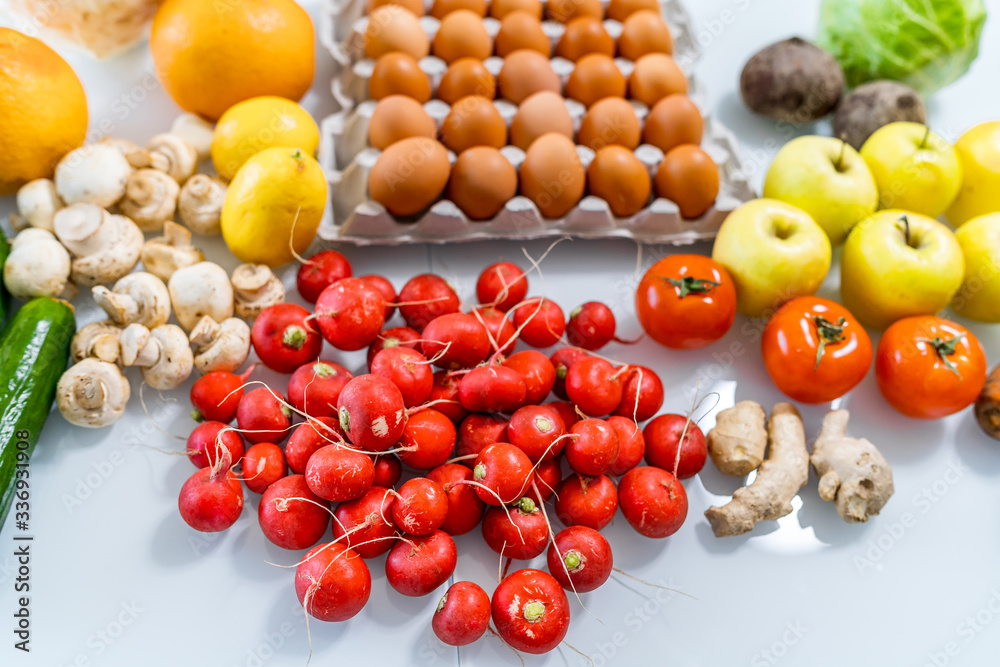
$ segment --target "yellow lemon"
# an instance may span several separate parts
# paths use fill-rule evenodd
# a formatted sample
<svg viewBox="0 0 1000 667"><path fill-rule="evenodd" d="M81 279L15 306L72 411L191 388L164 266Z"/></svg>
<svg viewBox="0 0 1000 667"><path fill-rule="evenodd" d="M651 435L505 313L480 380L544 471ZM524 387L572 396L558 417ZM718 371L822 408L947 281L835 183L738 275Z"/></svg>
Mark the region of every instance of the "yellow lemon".
<svg viewBox="0 0 1000 667"><path fill-rule="evenodd" d="M275 147L263 150L245 162L229 186L221 216L221 230L226 243L235 256L245 263L259 263L277 267L292 261L295 253L302 254L314 238L322 219L327 199L327 183L323 172L317 161L300 148Z"/></svg>
<svg viewBox="0 0 1000 667"><path fill-rule="evenodd" d="M319 143L319 128L311 116L298 104L285 98L266 96L251 99L238 103L226 111L219 120L214 132L211 148L211 156L219 176L227 181L231 180L247 160L263 150L272 147L288 147L299 148L312 157L315 153Z"/></svg>

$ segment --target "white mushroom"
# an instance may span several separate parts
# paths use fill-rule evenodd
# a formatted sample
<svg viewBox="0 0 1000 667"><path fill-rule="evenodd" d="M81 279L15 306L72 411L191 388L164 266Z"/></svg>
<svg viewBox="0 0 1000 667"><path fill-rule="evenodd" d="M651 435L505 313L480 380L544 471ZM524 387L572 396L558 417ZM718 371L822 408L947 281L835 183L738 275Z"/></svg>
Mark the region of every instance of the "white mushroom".
<svg viewBox="0 0 1000 667"><path fill-rule="evenodd" d="M107 314L110 320L121 327L134 323L139 323L151 329L166 323L170 316L170 296L166 286L162 280L153 274L145 272L136 272L127 275L116 282L112 291L103 286L95 286L92 290L94 300Z"/></svg>
<svg viewBox="0 0 1000 667"><path fill-rule="evenodd" d="M171 133L181 138L194 148L200 161L210 157L211 147L214 131L213 125L196 114L188 113L183 113L176 118L171 127Z"/></svg>
<svg viewBox="0 0 1000 667"><path fill-rule="evenodd" d="M74 204L61 209L54 217L54 229L59 240L75 258L72 262L71 277L75 284L89 286L112 283L128 274L138 261L144 241L143 235L135 223L125 216L113 215L93 204Z"/></svg>
<svg viewBox="0 0 1000 667"><path fill-rule="evenodd" d="M235 311L238 317L249 320L255 319L265 308L284 302L285 297L285 287L268 266L261 264L242 264L233 271L232 282L235 298Z"/></svg>
<svg viewBox="0 0 1000 667"><path fill-rule="evenodd" d="M181 328L172 324L161 325L151 330L140 324L130 324L121 333L121 360L124 365L141 367L144 380L152 387L159 390L171 390L181 385L190 375L193 369L193 356L187 336Z"/></svg>
<svg viewBox="0 0 1000 667"><path fill-rule="evenodd" d="M251 342L249 325L244 321L234 317L224 320L221 324L206 316L201 319L191 332L189 338L195 351L194 363L197 370L203 374L216 371L234 371L244 363L249 353Z"/></svg>
<svg viewBox="0 0 1000 667"><path fill-rule="evenodd" d="M191 245L191 232L183 226L168 220L164 223L163 236L153 238L146 242L142 249L141 258L144 269L163 280L168 281L175 271L180 268L193 265L204 260L204 255L201 250Z"/></svg>
<svg viewBox="0 0 1000 667"><path fill-rule="evenodd" d="M69 368L61 377L57 385L57 402L60 412L67 421L77 426L97 428L112 424L122 417L130 395L129 382L115 364L92 358L86 358Z"/></svg>
<svg viewBox="0 0 1000 667"><path fill-rule="evenodd" d="M10 218L12 227L18 231L30 227L52 231L54 214L64 206L56 191L55 184L51 179L37 179L27 183L18 190L16 197L17 213L11 213Z"/></svg>
<svg viewBox="0 0 1000 667"><path fill-rule="evenodd" d="M130 140L112 137L105 137L98 143L110 146L121 152L133 169L147 168L151 166L151 157L148 151L140 147Z"/></svg>
<svg viewBox="0 0 1000 667"><path fill-rule="evenodd" d="M163 228L164 222L173 218L176 210L180 187L176 181L167 174L159 170L146 168L134 171L128 178L125 195L119 203L120 210L137 224L142 231L159 231Z"/></svg>
<svg viewBox="0 0 1000 667"><path fill-rule="evenodd" d="M226 197L227 187L222 180L202 174L196 174L185 183L180 192L178 206L181 219L194 233L205 235L218 235L222 232L220 225L222 208Z"/></svg>
<svg viewBox="0 0 1000 667"><path fill-rule="evenodd" d="M84 325L76 334L72 340L70 348L71 358L75 363L87 358L93 358L110 363L116 363L120 355L120 339L121 329L108 319Z"/></svg>
<svg viewBox="0 0 1000 667"><path fill-rule="evenodd" d="M40 296L57 297L66 295L71 269L70 255L53 234L44 229L31 227L20 232L12 241L10 253L3 266L3 282L7 289L14 297L25 300Z"/></svg>
<svg viewBox="0 0 1000 667"><path fill-rule="evenodd" d="M178 269L169 280L168 287L175 315L178 321L185 330L191 331L202 317L209 316L218 323L233 316L233 289L228 274L219 265L207 261Z"/></svg>
<svg viewBox="0 0 1000 667"><path fill-rule="evenodd" d="M83 146L72 151L62 158L56 167L54 180L58 195L65 204L88 203L107 208L119 201L125 193L126 182L131 172L131 166L120 150L106 143L97 143Z"/></svg>
<svg viewBox="0 0 1000 667"><path fill-rule="evenodd" d="M198 158L196 149L179 136L172 134L159 134L150 139L146 146L152 157L152 167L165 172L181 185L195 173L198 163Z"/></svg>

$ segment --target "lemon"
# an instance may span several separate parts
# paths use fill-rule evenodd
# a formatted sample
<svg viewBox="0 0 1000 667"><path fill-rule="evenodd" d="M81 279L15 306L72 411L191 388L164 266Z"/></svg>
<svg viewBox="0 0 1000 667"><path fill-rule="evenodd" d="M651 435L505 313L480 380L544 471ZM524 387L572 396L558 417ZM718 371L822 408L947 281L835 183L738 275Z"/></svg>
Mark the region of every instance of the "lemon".
<svg viewBox="0 0 1000 667"><path fill-rule="evenodd" d="M234 105L221 116L215 129L211 147L211 156L219 176L226 181L231 180L246 161L263 150L272 147L288 147L299 148L312 157L315 153L319 143L319 129L315 121L301 106L285 98L265 96L250 99Z"/></svg>
<svg viewBox="0 0 1000 667"><path fill-rule="evenodd" d="M259 263L277 267L292 261L295 253L302 254L315 237L323 215L327 199L327 184L323 171L317 161L300 148L274 147L259 152L244 163L229 186L221 216L221 230L227 245L237 258L246 263Z"/></svg>

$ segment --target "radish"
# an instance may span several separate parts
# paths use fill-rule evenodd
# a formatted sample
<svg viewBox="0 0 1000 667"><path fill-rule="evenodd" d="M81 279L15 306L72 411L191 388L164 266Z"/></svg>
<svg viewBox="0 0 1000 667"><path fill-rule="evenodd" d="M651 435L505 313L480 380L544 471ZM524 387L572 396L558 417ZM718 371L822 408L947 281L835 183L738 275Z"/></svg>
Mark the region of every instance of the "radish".
<svg viewBox="0 0 1000 667"><path fill-rule="evenodd" d="M371 274L358 277L382 295L385 306L385 313L384 318L387 322L394 313L397 296L395 289L391 282L383 276L375 274Z"/></svg>
<svg viewBox="0 0 1000 667"><path fill-rule="evenodd" d="M473 473L470 468L456 464L444 464L428 472L427 478L438 484L445 493L448 504L448 510L445 520L438 528L454 536L461 535L469 532L477 526L482 518L485 506L472 485L464 483L473 479Z"/></svg>
<svg viewBox="0 0 1000 667"><path fill-rule="evenodd" d="M335 541L343 540L347 546L353 549L363 558L374 558L386 552L391 548L396 529L391 512L391 506L394 501L393 493L390 489L373 486L361 498L340 503L334 511L333 534Z"/></svg>
<svg viewBox="0 0 1000 667"><path fill-rule="evenodd" d="M432 628L436 636L444 643L451 646L463 646L473 643L483 636L489 627L491 610L489 597L483 589L473 582L461 581L452 585L438 603L432 621Z"/></svg>
<svg viewBox="0 0 1000 667"><path fill-rule="evenodd" d="M413 407L421 404L428 400L434 385L433 372L425 356L416 350L405 347L390 347L378 352L370 364L370 373L389 379L402 393L404 406Z"/></svg>
<svg viewBox="0 0 1000 667"><path fill-rule="evenodd" d="M662 382L658 375L648 367L629 365L622 375L622 398L618 406L613 410L612 414L630 418L640 422L647 420L654 416L662 406L664 397L664 390Z"/></svg>
<svg viewBox="0 0 1000 667"><path fill-rule="evenodd" d="M428 535L403 538L392 547L386 560L385 570L388 582L396 591L406 596L417 597L429 594L447 581L454 571L457 561L457 549L451 536L440 530L436 530Z"/></svg>
<svg viewBox="0 0 1000 667"><path fill-rule="evenodd" d="M531 461L521 450L507 443L496 443L485 448L478 454L473 470L473 479L477 482L476 493L488 505L510 504L524 495L531 486L533 479L533 473Z"/></svg>
<svg viewBox="0 0 1000 667"><path fill-rule="evenodd" d="M494 592L491 604L493 622L500 637L515 650L533 654L542 654L551 651L563 641L568 630L570 619L568 599L558 581L547 573L534 569L524 569L512 573L500 583Z"/></svg>
<svg viewBox="0 0 1000 667"><path fill-rule="evenodd" d="M272 484L288 475L285 457L280 447L271 443L258 443L248 449L242 460L243 478L247 486L251 491L261 494Z"/></svg>
<svg viewBox="0 0 1000 667"><path fill-rule="evenodd" d="M513 307L512 312L515 325L519 331L519 338L532 347L543 348L551 346L559 341L565 330L565 317L561 308L554 302L546 298L534 297L522 301Z"/></svg>
<svg viewBox="0 0 1000 667"><path fill-rule="evenodd" d="M536 466L534 474L534 485L528 494L538 505L546 502L555 495L557 489L560 485L562 478L561 466L559 460L550 459L543 461Z"/></svg>
<svg viewBox="0 0 1000 667"><path fill-rule="evenodd" d="M339 418L337 405L340 393L353 376L344 366L332 361L321 360L298 367L292 375L288 385L288 401L295 409L312 417L326 417Z"/></svg>
<svg viewBox="0 0 1000 667"><path fill-rule="evenodd" d="M562 400L567 400L568 397L565 390L565 379L570 367L581 359L591 356L588 352L579 348L571 347L566 347L556 350L550 357L550 362L555 370L556 376L553 385L552 391Z"/></svg>
<svg viewBox="0 0 1000 667"><path fill-rule="evenodd" d="M367 357L367 363L370 367L372 361L377 353L383 349L398 347L404 347L416 350L419 350L420 333L408 327L393 327L382 331L369 347Z"/></svg>
<svg viewBox="0 0 1000 667"><path fill-rule="evenodd" d="M325 445L311 455L305 469L305 479L310 489L319 497L329 501L337 502L351 500L361 497L372 486L374 479L374 463L370 457L340 445Z"/></svg>
<svg viewBox="0 0 1000 667"><path fill-rule="evenodd" d="M433 409L426 409L415 413L409 417L398 443L400 450L398 455L402 463L420 470L429 470L445 463L454 452L458 433L453 423L441 413Z"/></svg>
<svg viewBox="0 0 1000 667"><path fill-rule="evenodd" d="M451 285L441 277L433 274L421 274L409 280L400 291L397 300L400 304L398 308L407 325L420 332L432 320L444 314L460 312L460 300Z"/></svg>
<svg viewBox="0 0 1000 667"><path fill-rule="evenodd" d="M478 278L476 286L477 298L480 304L491 306L501 311L505 312L524 299L528 290L528 282L526 274L516 265L510 262L498 262L484 269Z"/></svg>
<svg viewBox="0 0 1000 667"><path fill-rule="evenodd" d="M227 453L230 461L238 463L244 454L244 441L237 432L221 422L213 421L207 421L197 426L187 439L187 454L192 463L199 468L214 466L220 455Z"/></svg>
<svg viewBox="0 0 1000 667"><path fill-rule="evenodd" d="M300 603L308 614L321 621L334 622L345 621L355 616L367 603L371 590L371 578L369 570L363 559L359 558L357 553L341 544L334 542L315 547L308 552L297 567L294 582L296 594Z"/></svg>
<svg viewBox="0 0 1000 667"><path fill-rule="evenodd" d="M400 440L407 418L402 395L397 387L390 381L377 375L365 374L354 378L345 386L338 399L339 420L341 427L355 447L365 452L380 452L391 448Z"/></svg>
<svg viewBox="0 0 1000 667"><path fill-rule="evenodd" d="M487 545L497 553L513 559L529 560L538 556L544 552L549 540L549 524L532 498L525 496L517 501L512 508L491 507L486 510L481 526L483 538Z"/></svg>
<svg viewBox="0 0 1000 667"><path fill-rule="evenodd" d="M373 485L389 488L394 487L401 477L402 471L402 467L398 458L393 454L378 455L373 457L374 469Z"/></svg>
<svg viewBox="0 0 1000 667"><path fill-rule="evenodd" d="M301 474L305 473L308 462L315 452L326 446L338 443L339 422L327 417L310 419L296 427L285 448L285 456L288 466L294 473Z"/></svg>
<svg viewBox="0 0 1000 667"><path fill-rule="evenodd" d="M240 516L243 506L243 491L238 478L230 470L230 461L224 452L215 466L200 469L191 475L181 488L178 499L178 507L182 518L190 527L202 532L217 532L225 530L232 526Z"/></svg>
<svg viewBox="0 0 1000 667"><path fill-rule="evenodd" d="M335 250L324 250L314 255L301 265L297 273L296 282L299 294L309 303L315 303L324 289L340 279L352 276L352 266L345 256Z"/></svg>
<svg viewBox="0 0 1000 667"><path fill-rule="evenodd" d="M311 316L308 310L296 304L280 303L264 309L254 322L251 332L251 340L254 350L265 366L280 373L291 373L302 365L317 360L322 349L323 338L311 325L309 321Z"/></svg>
<svg viewBox="0 0 1000 667"><path fill-rule="evenodd" d="M287 437L291 422L291 411L273 392L264 386L248 392L241 400L237 409L236 419L241 434L249 442L254 444L264 442L280 443Z"/></svg>
<svg viewBox="0 0 1000 667"><path fill-rule="evenodd" d="M433 403L434 408L451 419L453 423L460 424L469 413L461 404L458 390L459 382L449 371L439 371L434 374L434 384L427 403Z"/></svg>
<svg viewBox="0 0 1000 667"><path fill-rule="evenodd" d="M567 431L575 424L582 419L571 403L564 401L553 401L543 405L553 408L559 414L562 419Z"/></svg>
<svg viewBox="0 0 1000 667"><path fill-rule="evenodd" d="M466 373L459 383L459 398L463 407L470 412L512 412L524 404L526 389L523 377L512 369L494 364L480 366Z"/></svg>
<svg viewBox="0 0 1000 667"><path fill-rule="evenodd" d="M461 423L458 429L458 434L456 454L459 458L478 455L486 447L493 444L507 441L507 433L508 421L499 415L478 414L474 413L468 415ZM462 463L471 468L474 464L467 458Z"/></svg>
<svg viewBox="0 0 1000 667"><path fill-rule="evenodd" d="M708 453L706 439L700 428L693 422L683 416L675 414L663 414L650 421L643 431L645 442L645 456L647 464L672 472L680 479L687 479L698 473L705 465Z"/></svg>
<svg viewBox="0 0 1000 667"><path fill-rule="evenodd" d="M583 525L596 530L601 530L613 519L619 503L618 492L611 480L605 476L589 477L573 473L565 479L557 490L555 503L556 515L565 526Z"/></svg>
<svg viewBox="0 0 1000 667"><path fill-rule="evenodd" d="M516 342L517 332L512 322L503 312L491 307L480 307L471 312L473 316L484 325L490 336L492 348L496 351L508 352L513 349Z"/></svg>
<svg viewBox="0 0 1000 667"><path fill-rule="evenodd" d="M623 514L631 526L642 535L652 538L662 538L674 534L682 525L687 515L688 505L686 493L683 486L673 474L657 467L641 466L631 470L623 476L619 484L619 503Z"/></svg>
<svg viewBox="0 0 1000 667"><path fill-rule="evenodd" d="M197 421L207 420L221 422L227 424L235 419L239 404L244 395L243 387L255 366L251 365L241 376L225 371L214 371L200 377L194 382L190 391L190 400L194 408L191 416Z"/></svg>
<svg viewBox="0 0 1000 667"><path fill-rule="evenodd" d="M572 469L581 474L593 476L601 475L610 470L618 456L619 440L616 430L604 420L590 418L579 421L570 428L570 438L564 450L566 459Z"/></svg>
<svg viewBox="0 0 1000 667"><path fill-rule="evenodd" d="M474 367L488 358L491 351L490 338L486 328L475 316L463 313L449 313L432 319L422 331L421 351L427 359L432 359L435 365L444 369L457 369Z"/></svg>
<svg viewBox="0 0 1000 667"><path fill-rule="evenodd" d="M594 529L585 526L578 525L568 527L557 534L547 551L547 562L549 571L563 588L580 593L590 592L598 588L608 580L613 569L613 557L610 545L605 537Z"/></svg>
<svg viewBox="0 0 1000 667"><path fill-rule="evenodd" d="M599 350L614 339L616 326L614 314L608 306L599 302L587 302L572 311L566 326L566 333L568 341L573 345L591 351Z"/></svg>
<svg viewBox="0 0 1000 667"><path fill-rule="evenodd" d="M330 516L327 503L313 493L310 489L303 475L295 474L278 480L268 487L261 498L258 510L258 520L265 537L277 546L291 550L305 549L314 546L321 538L326 530Z"/></svg>
<svg viewBox="0 0 1000 667"><path fill-rule="evenodd" d="M402 485L392 506L392 515L397 526L406 533L417 536L429 534L440 528L448 516L449 502L446 493L438 483L428 478L417 477L409 480Z"/></svg>
<svg viewBox="0 0 1000 667"><path fill-rule="evenodd" d="M621 372L605 360L597 357L587 357L577 361L568 369L565 380L565 390L569 401L576 405L581 411L590 416L597 417L608 414L622 402L622 390Z"/></svg>
<svg viewBox="0 0 1000 667"><path fill-rule="evenodd" d="M526 391L525 404L539 404L546 399L553 387L556 375L555 369L547 356L535 350L526 350L511 355L503 362L504 366L518 372L525 381Z"/></svg>
<svg viewBox="0 0 1000 667"><path fill-rule="evenodd" d="M377 290L361 279L349 277L335 282L323 291L316 303L315 317L324 338L337 349L349 351L362 349L370 345L382 330L385 320L385 302L383 296Z"/></svg>
<svg viewBox="0 0 1000 667"><path fill-rule="evenodd" d="M608 471L612 475L618 476L637 466L642 460L645 453L645 441L642 431L631 418L620 416L612 416L605 420L617 432L619 445L618 455Z"/></svg>
<svg viewBox="0 0 1000 667"><path fill-rule="evenodd" d="M553 407L544 405L528 405L514 411L507 428L507 436L510 443L524 452L532 462L551 459L559 455L567 442L564 437L566 430L561 417Z"/></svg>

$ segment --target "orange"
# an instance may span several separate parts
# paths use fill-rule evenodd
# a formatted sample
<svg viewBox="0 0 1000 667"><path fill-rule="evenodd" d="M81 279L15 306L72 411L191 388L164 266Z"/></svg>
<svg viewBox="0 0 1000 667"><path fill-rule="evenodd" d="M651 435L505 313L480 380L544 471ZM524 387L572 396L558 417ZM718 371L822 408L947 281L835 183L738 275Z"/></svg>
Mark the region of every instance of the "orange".
<svg viewBox="0 0 1000 667"><path fill-rule="evenodd" d="M65 154L81 145L86 137L88 114L85 94L82 84L67 62L43 43L14 30L0 27L0 195L12 194L27 181L52 176L57 163Z"/></svg>
<svg viewBox="0 0 1000 667"><path fill-rule="evenodd" d="M166 0L156 13L152 27L150 46L157 73L165 89L181 108L214 121L236 103L259 96L278 96L297 101L308 91L314 76L314 33L311 18L294 0Z"/></svg>

